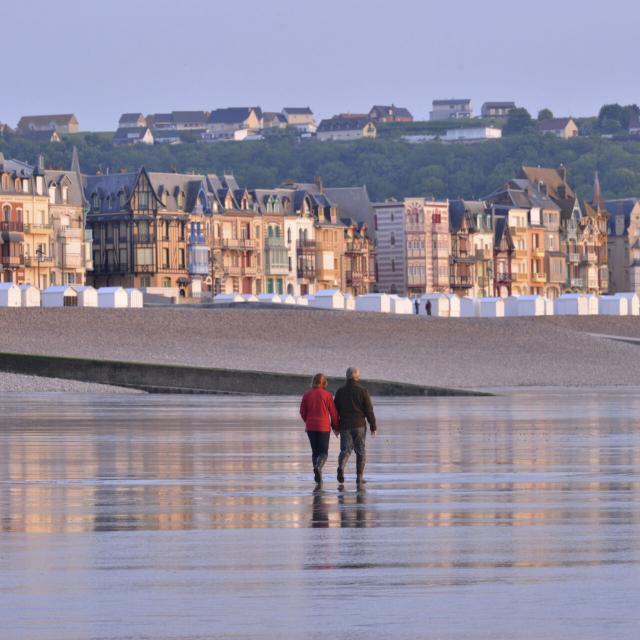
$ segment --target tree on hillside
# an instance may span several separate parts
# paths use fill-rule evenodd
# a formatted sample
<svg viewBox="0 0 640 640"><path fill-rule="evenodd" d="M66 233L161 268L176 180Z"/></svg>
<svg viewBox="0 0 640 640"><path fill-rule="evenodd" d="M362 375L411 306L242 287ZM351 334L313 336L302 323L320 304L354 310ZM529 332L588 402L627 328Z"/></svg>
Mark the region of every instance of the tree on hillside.
<svg viewBox="0 0 640 640"><path fill-rule="evenodd" d="M616 133L628 130L631 119L633 115L640 115L640 108L635 104L625 106L615 103L602 106L598 116L598 129L603 133Z"/></svg>
<svg viewBox="0 0 640 640"><path fill-rule="evenodd" d="M524 108L515 108L510 111L503 132L505 136L525 134L532 132L534 129L533 121L528 111Z"/></svg>
<svg viewBox="0 0 640 640"><path fill-rule="evenodd" d="M554 116L553 112L549 109L548 108L544 108L538 112L538 116L537 117L538 121L540 121L548 119L552 119Z"/></svg>

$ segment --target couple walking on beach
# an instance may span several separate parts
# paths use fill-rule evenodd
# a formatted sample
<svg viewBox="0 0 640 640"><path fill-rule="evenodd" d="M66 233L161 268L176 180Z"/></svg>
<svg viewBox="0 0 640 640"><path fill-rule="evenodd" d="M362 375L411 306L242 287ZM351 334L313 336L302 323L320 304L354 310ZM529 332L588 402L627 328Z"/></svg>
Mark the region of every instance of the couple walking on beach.
<svg viewBox="0 0 640 640"><path fill-rule="evenodd" d="M311 447L314 476L317 485L322 485L322 470L328 456L329 445L331 430L340 440L340 452L338 461L337 480L341 486L344 482L344 470L351 453L355 450L356 458L357 484L359 488L365 483L364 472L366 457L366 421L374 438L377 427L369 392L360 384L360 371L355 367L349 367L346 373L346 384L339 389L334 398L326 388L328 379L321 373L314 375L312 383L312 389L305 393L301 401L300 412Z"/></svg>

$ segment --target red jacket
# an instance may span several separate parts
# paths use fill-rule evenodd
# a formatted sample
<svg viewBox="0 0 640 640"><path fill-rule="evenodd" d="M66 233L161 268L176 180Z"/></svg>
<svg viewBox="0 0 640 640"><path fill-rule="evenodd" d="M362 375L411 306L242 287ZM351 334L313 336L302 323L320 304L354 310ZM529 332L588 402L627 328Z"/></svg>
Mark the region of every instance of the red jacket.
<svg viewBox="0 0 640 640"><path fill-rule="evenodd" d="M339 417L331 393L321 387L315 387L304 394L300 407L300 414L305 423L306 431L314 431L329 432L331 428L339 429Z"/></svg>

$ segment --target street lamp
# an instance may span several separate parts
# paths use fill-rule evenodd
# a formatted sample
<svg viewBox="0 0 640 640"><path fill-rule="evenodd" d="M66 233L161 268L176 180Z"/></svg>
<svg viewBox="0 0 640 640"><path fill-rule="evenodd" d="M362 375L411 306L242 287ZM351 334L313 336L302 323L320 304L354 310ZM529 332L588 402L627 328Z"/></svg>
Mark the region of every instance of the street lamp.
<svg viewBox="0 0 640 640"><path fill-rule="evenodd" d="M37 287L39 288L41 287L40 272L40 264L43 258L43 251L41 247L40 246L35 250L37 265Z"/></svg>

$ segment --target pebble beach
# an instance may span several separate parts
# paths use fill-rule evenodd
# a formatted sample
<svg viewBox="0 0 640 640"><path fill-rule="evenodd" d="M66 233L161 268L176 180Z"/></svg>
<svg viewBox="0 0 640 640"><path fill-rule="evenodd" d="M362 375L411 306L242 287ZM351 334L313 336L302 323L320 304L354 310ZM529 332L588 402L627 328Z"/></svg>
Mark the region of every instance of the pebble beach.
<svg viewBox="0 0 640 640"><path fill-rule="evenodd" d="M246 308L207 309L178 307L133 310L103 309L0 309L0 351L156 363L311 374L321 370L331 376L342 376L347 366L359 365L365 378L464 388L490 388L510 386L574 386L635 385L640 377L639 346L592 335L603 334L640 338L640 317L554 317L486 319L453 319L300 309ZM0 390L51 390L92 391L98 386L66 381L55 381L3 374L0 378Z"/></svg>

